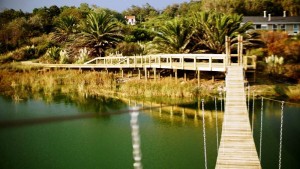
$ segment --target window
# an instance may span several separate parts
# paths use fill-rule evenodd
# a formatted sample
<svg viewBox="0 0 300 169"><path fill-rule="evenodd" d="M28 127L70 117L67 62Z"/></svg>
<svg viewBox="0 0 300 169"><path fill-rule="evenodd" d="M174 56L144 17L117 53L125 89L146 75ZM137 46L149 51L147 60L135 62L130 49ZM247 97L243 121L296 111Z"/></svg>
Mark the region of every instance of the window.
<svg viewBox="0 0 300 169"><path fill-rule="evenodd" d="M293 32L297 34L299 31L299 25L295 24L294 24L293 28Z"/></svg>
<svg viewBox="0 0 300 169"><path fill-rule="evenodd" d="M286 29L286 25L284 24L280 26L280 29L283 31L287 30Z"/></svg>
<svg viewBox="0 0 300 169"><path fill-rule="evenodd" d="M276 31L277 29L277 25L274 24L273 27L273 31Z"/></svg>
<svg viewBox="0 0 300 169"><path fill-rule="evenodd" d="M256 29L260 30L262 28L261 24L257 24L256 27Z"/></svg>
<svg viewBox="0 0 300 169"><path fill-rule="evenodd" d="M261 29L266 30L267 30L268 26L269 25L261 25Z"/></svg>

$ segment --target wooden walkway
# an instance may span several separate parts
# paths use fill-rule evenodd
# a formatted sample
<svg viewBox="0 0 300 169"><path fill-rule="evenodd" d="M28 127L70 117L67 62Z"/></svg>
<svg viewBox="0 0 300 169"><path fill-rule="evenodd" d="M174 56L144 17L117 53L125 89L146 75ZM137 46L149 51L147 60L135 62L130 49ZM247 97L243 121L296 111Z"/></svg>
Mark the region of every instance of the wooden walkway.
<svg viewBox="0 0 300 169"><path fill-rule="evenodd" d="M23 62L21 63L34 66L38 66L46 68L59 68L82 69L136 69L134 68L143 69L151 69L149 68L158 69L169 69L184 70L207 71L215 71L224 72L226 68L226 64L227 56L226 54L158 54L156 55L132 56L120 56L116 57L114 56L102 57L98 57L91 60L83 64L44 64L28 62Z"/></svg>
<svg viewBox="0 0 300 169"><path fill-rule="evenodd" d="M217 169L224 168L239 168L243 169L248 168L261 168L260 162L258 156L252 134L248 115L247 111L245 91L244 88L244 74L242 66L228 66L226 78L226 94L225 111L223 124L221 141L218 154L216 167Z"/></svg>

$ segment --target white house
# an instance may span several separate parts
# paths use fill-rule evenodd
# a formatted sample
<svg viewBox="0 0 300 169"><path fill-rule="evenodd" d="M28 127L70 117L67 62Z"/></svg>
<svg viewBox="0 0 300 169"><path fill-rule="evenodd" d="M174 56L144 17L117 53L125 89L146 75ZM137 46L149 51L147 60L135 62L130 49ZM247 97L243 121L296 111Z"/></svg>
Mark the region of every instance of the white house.
<svg viewBox="0 0 300 169"><path fill-rule="evenodd" d="M136 21L135 16L125 16L125 17L127 20L127 24L131 25L135 25L136 23Z"/></svg>
<svg viewBox="0 0 300 169"><path fill-rule="evenodd" d="M288 16L286 15L286 11L284 11L282 16L272 16L265 11L263 16L244 16L243 19L243 23L250 22L251 22L254 24L254 28L257 30L270 30L275 31L280 30L285 31L290 35L295 35L300 33L300 16Z"/></svg>

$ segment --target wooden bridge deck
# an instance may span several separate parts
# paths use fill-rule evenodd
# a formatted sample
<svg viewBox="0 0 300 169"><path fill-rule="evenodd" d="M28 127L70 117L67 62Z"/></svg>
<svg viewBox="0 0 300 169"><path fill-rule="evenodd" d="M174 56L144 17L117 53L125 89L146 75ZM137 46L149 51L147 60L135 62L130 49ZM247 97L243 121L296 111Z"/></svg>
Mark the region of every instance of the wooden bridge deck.
<svg viewBox="0 0 300 169"><path fill-rule="evenodd" d="M216 167L217 169L224 168L261 168L260 162L258 156L252 134L248 115L247 111L245 91L244 88L244 74L242 66L229 66L227 70L226 81L226 95L225 110L221 141L218 154Z"/></svg>
<svg viewBox="0 0 300 169"><path fill-rule="evenodd" d="M83 69L97 69L95 68L104 69L123 69L130 68L132 69L137 68L146 69L150 68L157 69L155 68L162 69L170 69L187 70L210 71L217 71L224 72L226 68L226 54L160 54L156 55L134 56L105 57L98 57L91 60L83 64L44 64L28 62L24 62L22 63L34 66L39 66L47 68L60 68Z"/></svg>

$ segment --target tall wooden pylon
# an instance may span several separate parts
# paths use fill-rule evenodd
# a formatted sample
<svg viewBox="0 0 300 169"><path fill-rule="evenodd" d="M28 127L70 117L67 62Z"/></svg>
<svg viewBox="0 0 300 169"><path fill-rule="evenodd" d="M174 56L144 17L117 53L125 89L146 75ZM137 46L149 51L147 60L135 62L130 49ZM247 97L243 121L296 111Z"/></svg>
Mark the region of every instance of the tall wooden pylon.
<svg viewBox="0 0 300 169"><path fill-rule="evenodd" d="M226 50L225 48L226 52L226 60L225 58L226 65L231 65L231 50L230 45L231 47L231 42L230 37L226 36L225 39L225 46Z"/></svg>
<svg viewBox="0 0 300 169"><path fill-rule="evenodd" d="M237 51L238 55L238 63L239 65L243 65L243 36L239 35L238 36L238 47Z"/></svg>

